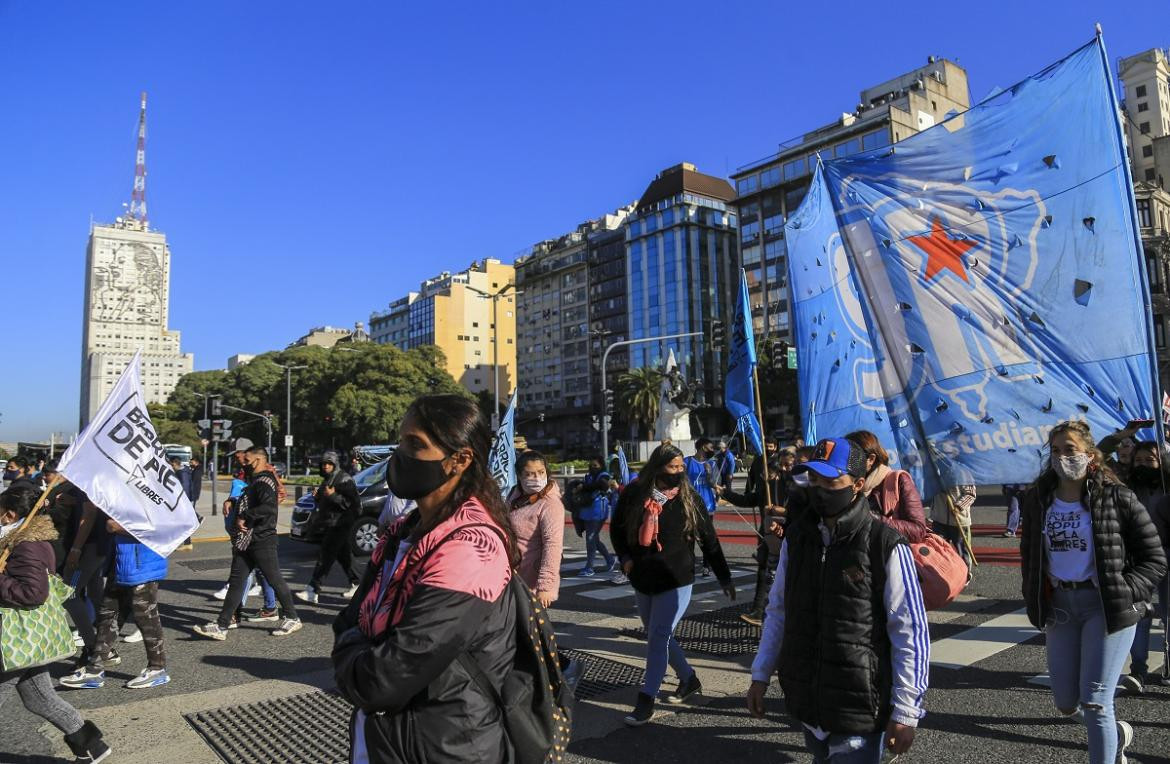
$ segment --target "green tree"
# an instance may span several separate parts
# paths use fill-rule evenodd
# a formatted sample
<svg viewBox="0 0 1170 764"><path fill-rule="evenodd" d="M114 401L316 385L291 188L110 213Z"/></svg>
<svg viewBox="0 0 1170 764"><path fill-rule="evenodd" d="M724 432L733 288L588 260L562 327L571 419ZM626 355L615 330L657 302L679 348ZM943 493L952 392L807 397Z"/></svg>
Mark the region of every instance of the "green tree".
<svg viewBox="0 0 1170 764"><path fill-rule="evenodd" d="M147 406L150 417L160 441L166 444L176 444L188 446L192 449L192 453L200 453L202 449L197 426L194 422L171 419L172 409L168 404L151 403Z"/></svg>
<svg viewBox="0 0 1170 764"><path fill-rule="evenodd" d="M661 387L664 376L660 370L650 367L633 368L618 376L616 388L618 404L626 421L637 426L644 439L649 439L651 431L658 417Z"/></svg>
<svg viewBox="0 0 1170 764"><path fill-rule="evenodd" d="M418 396L429 393L451 393L470 396L446 371L446 360L439 348L430 346L404 351L389 345L365 343L333 347L297 347L263 354L231 371L196 372L183 377L167 404L169 417L181 421L194 422L204 416L204 395L219 395L223 404L258 412L271 411L275 445L279 445L286 430L286 370L281 366L305 366L291 371L292 430L299 452L319 450L335 443L339 446L394 442L405 408ZM224 418L232 420L232 436L244 436L262 444L267 436L263 421L235 411L224 410Z"/></svg>

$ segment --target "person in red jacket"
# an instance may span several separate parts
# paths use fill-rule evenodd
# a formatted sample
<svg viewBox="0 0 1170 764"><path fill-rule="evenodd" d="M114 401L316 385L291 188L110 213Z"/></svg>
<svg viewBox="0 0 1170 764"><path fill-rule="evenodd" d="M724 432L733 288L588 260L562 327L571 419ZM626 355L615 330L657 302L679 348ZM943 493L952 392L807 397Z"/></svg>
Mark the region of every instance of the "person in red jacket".
<svg viewBox="0 0 1170 764"><path fill-rule="evenodd" d="M57 535L51 519L45 515L37 515L26 526L23 522L37 501L38 492L34 488L17 486L0 493L0 552L9 551L7 565L0 573L0 606L12 608L35 608L45 604L49 594L49 572L57 567L52 545ZM54 688L46 665L0 673L0 706L16 691L26 709L48 721L64 733L64 740L79 761L101 762L110 755L110 748L102 739L102 733L92 722L83 720L77 709L59 697Z"/></svg>

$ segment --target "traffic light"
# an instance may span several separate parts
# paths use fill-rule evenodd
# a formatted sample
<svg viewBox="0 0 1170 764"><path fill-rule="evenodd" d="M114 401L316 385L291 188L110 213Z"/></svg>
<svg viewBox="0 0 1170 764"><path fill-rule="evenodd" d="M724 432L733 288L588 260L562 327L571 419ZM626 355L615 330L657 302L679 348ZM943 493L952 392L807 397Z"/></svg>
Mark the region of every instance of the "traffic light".
<svg viewBox="0 0 1170 764"><path fill-rule="evenodd" d="M771 370L778 371L786 368L787 343L779 340L776 340L771 343Z"/></svg>
<svg viewBox="0 0 1170 764"><path fill-rule="evenodd" d="M607 417L612 417L614 409L614 391L607 389L604 392L604 412Z"/></svg>
<svg viewBox="0 0 1170 764"><path fill-rule="evenodd" d="M218 418L222 416L222 406L220 400L217 398L211 398L211 416L214 418Z"/></svg>
<svg viewBox="0 0 1170 764"><path fill-rule="evenodd" d="M714 320L711 324L711 342L713 349L719 349L723 347L726 339L724 325L722 321Z"/></svg>
<svg viewBox="0 0 1170 764"><path fill-rule="evenodd" d="M232 433L231 429L232 421L223 419L216 419L211 421L211 439L218 441L227 441L231 439Z"/></svg>

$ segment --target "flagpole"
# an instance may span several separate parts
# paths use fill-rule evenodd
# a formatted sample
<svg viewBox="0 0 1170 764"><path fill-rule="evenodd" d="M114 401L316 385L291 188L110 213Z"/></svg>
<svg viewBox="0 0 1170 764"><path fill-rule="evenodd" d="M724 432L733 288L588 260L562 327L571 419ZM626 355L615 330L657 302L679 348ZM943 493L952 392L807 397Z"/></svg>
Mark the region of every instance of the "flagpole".
<svg viewBox="0 0 1170 764"><path fill-rule="evenodd" d="M23 530L27 527L44 504L52 490L64 479L63 475L58 472L53 477L47 485L37 502L21 524L19 530ZM0 574L6 569L7 560L11 552L13 547L11 545L0 554Z"/></svg>
<svg viewBox="0 0 1170 764"><path fill-rule="evenodd" d="M758 367L753 365L752 369L756 414L760 428L762 452L760 456L762 460L762 473L765 490L766 503L765 507L772 505L772 501L768 468L766 442L767 438L764 432L760 388L758 377Z"/></svg>

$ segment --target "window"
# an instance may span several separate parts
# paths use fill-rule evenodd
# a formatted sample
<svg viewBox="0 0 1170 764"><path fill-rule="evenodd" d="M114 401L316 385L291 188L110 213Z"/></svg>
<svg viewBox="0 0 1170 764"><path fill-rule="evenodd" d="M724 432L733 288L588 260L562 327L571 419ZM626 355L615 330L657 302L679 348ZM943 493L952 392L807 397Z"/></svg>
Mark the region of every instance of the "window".
<svg viewBox="0 0 1170 764"><path fill-rule="evenodd" d="M742 248L741 261L742 259L741 265L744 267L760 263L760 247L758 246L750 246Z"/></svg>
<svg viewBox="0 0 1170 764"><path fill-rule="evenodd" d="M478 328L479 325L478 322L473 322L472 324L473 328Z"/></svg>
<svg viewBox="0 0 1170 764"><path fill-rule="evenodd" d="M1159 294L1163 292L1163 287L1158 257L1155 255L1146 257L1147 270L1148 274L1150 289L1152 293Z"/></svg>
<svg viewBox="0 0 1170 764"><path fill-rule="evenodd" d="M765 188L777 185L781 180L781 171L780 167L776 166L763 171L760 176L760 185Z"/></svg>
<svg viewBox="0 0 1170 764"><path fill-rule="evenodd" d="M1137 104L1137 110L1139 113L1148 111L1148 103L1142 102Z"/></svg>
<svg viewBox="0 0 1170 764"><path fill-rule="evenodd" d="M800 158L786 162L783 166L783 174L784 180L789 180L805 174L809 170L805 156Z"/></svg>
<svg viewBox="0 0 1170 764"><path fill-rule="evenodd" d="M1152 182L1156 180L1156 170L1153 168L1147 168L1145 171L1145 180Z"/></svg>
<svg viewBox="0 0 1170 764"><path fill-rule="evenodd" d="M759 175L755 174L739 179L736 185L738 194L743 195L755 192L759 187Z"/></svg>
<svg viewBox="0 0 1170 764"><path fill-rule="evenodd" d="M1151 227L1152 223L1151 212L1151 204L1149 199L1138 199L1136 204L1140 227L1145 228Z"/></svg>
<svg viewBox="0 0 1170 764"><path fill-rule="evenodd" d="M1144 122L1139 124L1139 129L1142 134L1148 134L1150 130L1150 126L1149 122Z"/></svg>
<svg viewBox="0 0 1170 764"><path fill-rule="evenodd" d="M1152 145L1147 145L1142 147L1142 157L1145 158L1151 157L1153 154L1153 149Z"/></svg>
<svg viewBox="0 0 1170 764"><path fill-rule="evenodd" d="M1135 96L1140 98L1141 97L1145 97L1147 93L1146 86L1142 85L1136 87L1135 92Z"/></svg>

